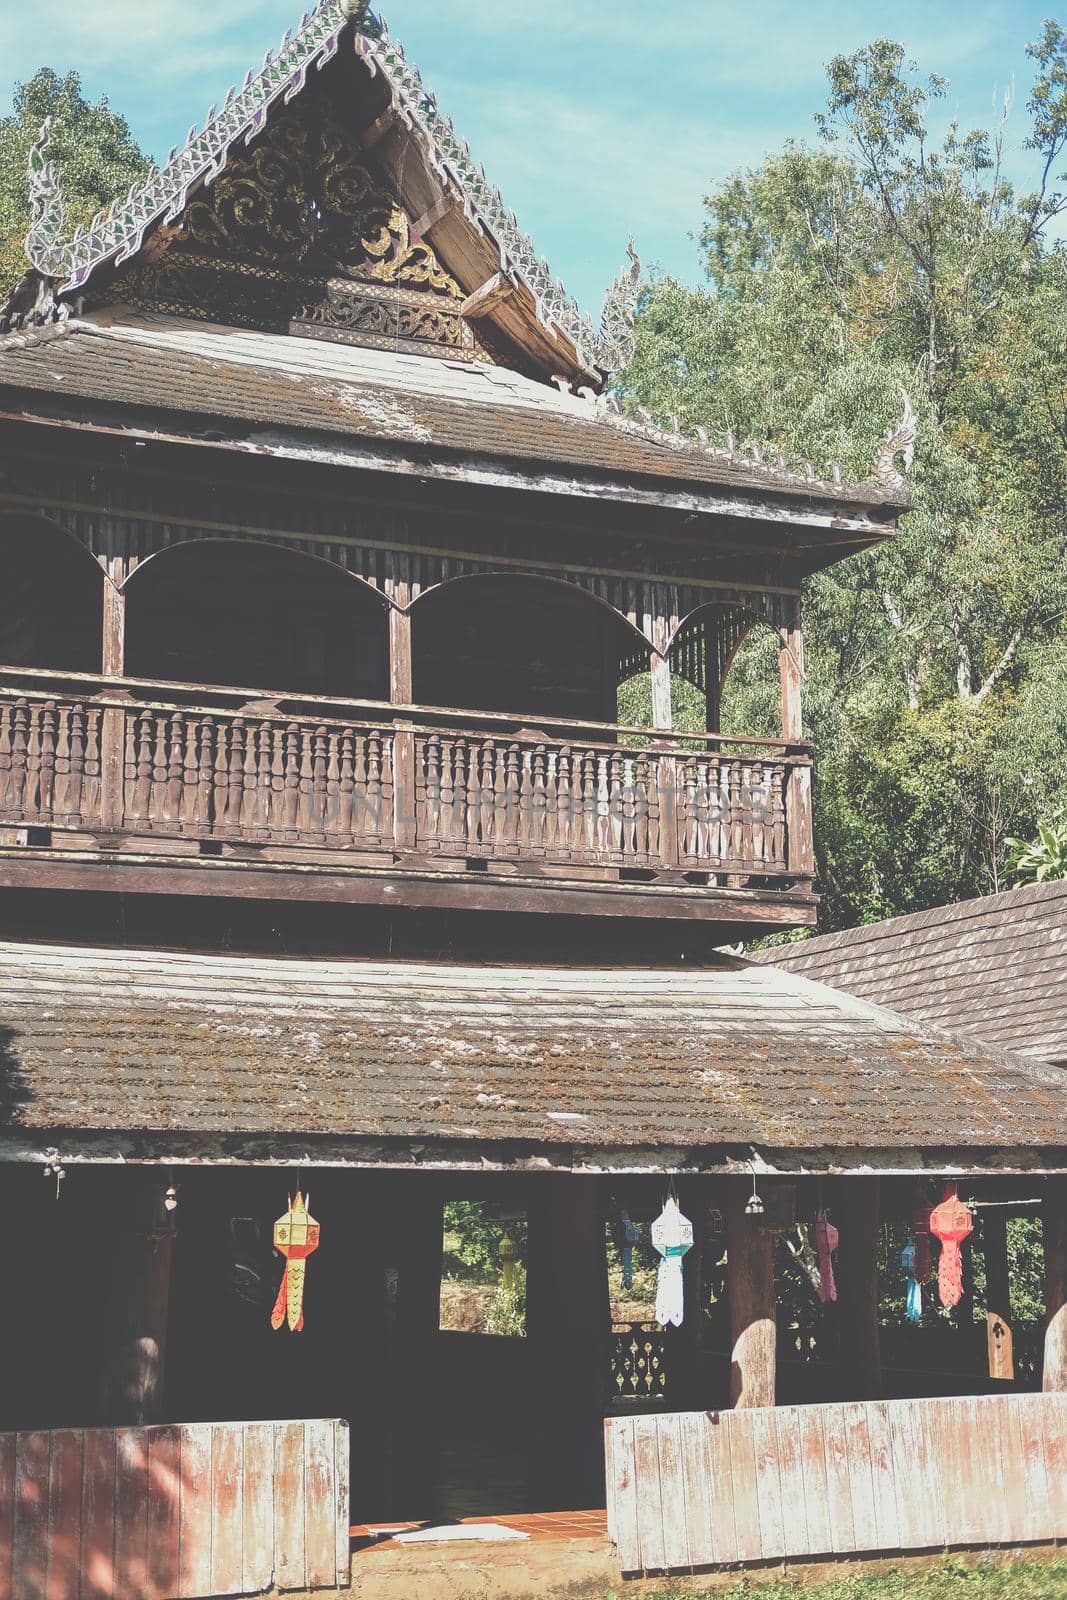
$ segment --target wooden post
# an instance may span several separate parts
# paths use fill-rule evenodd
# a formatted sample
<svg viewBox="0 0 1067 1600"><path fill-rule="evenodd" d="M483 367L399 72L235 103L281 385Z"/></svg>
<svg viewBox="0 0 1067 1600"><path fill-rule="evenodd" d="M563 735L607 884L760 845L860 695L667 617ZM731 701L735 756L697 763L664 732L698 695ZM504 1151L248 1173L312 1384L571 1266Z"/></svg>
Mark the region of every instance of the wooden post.
<svg viewBox="0 0 1067 1600"><path fill-rule="evenodd" d="M413 696L412 677L412 621L410 613L391 605L388 612L389 632L389 691L391 704L411 705Z"/></svg>
<svg viewBox="0 0 1067 1600"><path fill-rule="evenodd" d="M432 1436L435 1427L436 1353L439 1332L443 1194L433 1174L394 1174L385 1190L396 1230L391 1246L396 1270L393 1335L387 1342L390 1374L389 1391L394 1461L393 1503L388 1514L417 1518L431 1513L434 1487Z"/></svg>
<svg viewBox="0 0 1067 1600"><path fill-rule="evenodd" d="M745 1207L753 1191L750 1180L738 1177L729 1179L727 1209L727 1291L729 1307L731 1350L730 1404L737 1409L775 1405L776 1377L776 1311L774 1277L774 1236L759 1225L759 1219L745 1215Z"/></svg>
<svg viewBox="0 0 1067 1600"><path fill-rule="evenodd" d="M658 731L668 731L672 730L671 676L669 659L655 651L651 655L650 661L653 728Z"/></svg>
<svg viewBox="0 0 1067 1600"><path fill-rule="evenodd" d="M691 1221L693 1228L693 1245L683 1260L684 1318L677 1343L678 1354L677 1393L672 1390L671 1409L699 1410L704 1408L704 1366L702 1354L704 1221L707 1209L707 1179L688 1177L678 1183L680 1209Z"/></svg>
<svg viewBox="0 0 1067 1600"><path fill-rule="evenodd" d="M124 811L124 763L126 712L120 707L109 707L104 709L101 721L101 811L104 828L115 829L121 827ZM102 674L111 677L121 677L125 669L125 593L108 577L103 583Z"/></svg>
<svg viewBox="0 0 1067 1600"><path fill-rule="evenodd" d="M878 1255L880 1212L880 1180L874 1176L842 1178L838 1213L840 1233L837 1278L841 1333L843 1399L868 1400L880 1398L882 1385L880 1353Z"/></svg>
<svg viewBox="0 0 1067 1600"><path fill-rule="evenodd" d="M983 1245L986 1279L986 1313L988 1368L989 1376L994 1379L1008 1381L1014 1378L1012 1326L1011 1319L1007 1246L1007 1215L1003 1210L983 1209L981 1215Z"/></svg>
<svg viewBox="0 0 1067 1600"><path fill-rule="evenodd" d="M1045 1265L1046 1318L1042 1386L1045 1392L1067 1392L1067 1175L1057 1174L1046 1178L1042 1207Z"/></svg>
<svg viewBox="0 0 1067 1600"><path fill-rule="evenodd" d="M796 741L803 739L802 690L804 671L803 637L798 620L797 625L783 629L781 633L780 662L781 722L783 740Z"/></svg>
<svg viewBox="0 0 1067 1600"><path fill-rule="evenodd" d="M534 1177L529 1191L526 1323L542 1450L538 1473L546 1495L566 1497L561 1503L601 1503L588 1497L603 1492L603 1419L609 1379L610 1308L604 1226L600 1203L600 1185L595 1177L565 1173Z"/></svg>
<svg viewBox="0 0 1067 1600"><path fill-rule="evenodd" d="M114 1204L103 1212L111 1228L113 1252L110 1292L107 1297L111 1338L104 1359L101 1389L102 1422L109 1425L143 1425L160 1421L162 1413L172 1253L176 1217L163 1206L166 1183L156 1171L116 1173Z"/></svg>

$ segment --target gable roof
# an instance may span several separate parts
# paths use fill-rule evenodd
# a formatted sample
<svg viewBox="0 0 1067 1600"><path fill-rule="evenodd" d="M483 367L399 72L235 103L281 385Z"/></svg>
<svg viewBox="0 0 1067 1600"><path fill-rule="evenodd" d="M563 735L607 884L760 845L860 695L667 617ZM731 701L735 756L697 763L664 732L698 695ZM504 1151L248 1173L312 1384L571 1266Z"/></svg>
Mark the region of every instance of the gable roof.
<svg viewBox="0 0 1067 1600"><path fill-rule="evenodd" d="M1060 1067L1067 1067L1067 880L1029 886L805 940L756 953L752 959L834 986L922 1022L945 1027Z"/></svg>
<svg viewBox="0 0 1067 1600"><path fill-rule="evenodd" d="M469 294L488 279L494 264L506 281L522 289L559 365L593 380L624 365L631 351L629 328L640 269L635 255L608 292L599 331L580 311L515 218L399 44L362 0L322 0L238 90L231 89L220 111L212 107L201 129L192 128L183 149L172 151L162 169L152 168L146 178L67 240L60 182L47 154L47 124L30 157L31 226L25 250L38 275L56 282L58 295L80 295L100 268L133 260L156 225L176 222L197 190L212 183L224 169L232 153L262 133L273 110L304 94L312 67L318 72L348 43L370 77L384 85L388 110L377 118L379 131L386 117L409 136L421 152L423 171L434 175L439 189L438 212L447 198L486 247L480 280L463 285Z"/></svg>
<svg viewBox="0 0 1067 1600"><path fill-rule="evenodd" d="M233 1159L280 1159L297 1148L344 1160L582 1165L656 1171L677 1164L713 1169L759 1157L783 1171L861 1165L878 1170L1067 1166L1067 1104L1059 1072L965 1041L787 973L722 957L709 968L564 968L202 955L169 951L3 944L0 948L0 1148L28 1159L37 1139L72 1153L138 1154L149 1160L208 1150Z"/></svg>

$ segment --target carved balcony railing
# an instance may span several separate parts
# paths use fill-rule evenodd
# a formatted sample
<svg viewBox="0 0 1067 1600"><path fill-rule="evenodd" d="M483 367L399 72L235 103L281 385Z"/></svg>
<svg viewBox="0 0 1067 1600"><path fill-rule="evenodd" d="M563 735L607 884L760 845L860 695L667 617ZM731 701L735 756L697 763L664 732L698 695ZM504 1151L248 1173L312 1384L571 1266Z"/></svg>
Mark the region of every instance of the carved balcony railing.
<svg viewBox="0 0 1067 1600"><path fill-rule="evenodd" d="M159 840L171 855L185 839L194 855L254 846L265 859L395 862L472 870L743 888L809 887L811 874L810 756L804 745L703 735L662 735L598 724L559 724L531 729L506 716L338 700L256 696L246 691L0 669L0 843L12 843L11 830L49 830L70 837L89 836L99 848L151 850Z"/></svg>

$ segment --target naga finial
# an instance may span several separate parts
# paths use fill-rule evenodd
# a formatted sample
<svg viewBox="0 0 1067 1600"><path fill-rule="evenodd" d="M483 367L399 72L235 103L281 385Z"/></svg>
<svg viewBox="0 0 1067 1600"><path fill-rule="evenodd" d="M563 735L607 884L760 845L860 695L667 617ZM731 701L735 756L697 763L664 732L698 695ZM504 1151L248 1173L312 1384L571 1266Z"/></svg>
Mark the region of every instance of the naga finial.
<svg viewBox="0 0 1067 1600"><path fill-rule="evenodd" d="M633 322L638 297L641 274L641 264L631 239L627 245L628 264L621 269L605 296L596 353L597 365L609 375L618 371L628 363L634 352Z"/></svg>
<svg viewBox="0 0 1067 1600"><path fill-rule="evenodd" d="M65 208L54 166L46 154L49 142L50 119L46 119L37 140L31 147L28 160L30 226L24 245L25 254L33 266L45 276L54 276L55 252L62 240L66 221Z"/></svg>
<svg viewBox="0 0 1067 1600"><path fill-rule="evenodd" d="M874 477L878 483L891 490L902 490L905 486L905 475L912 467L917 429L915 414L907 391L902 389L903 413L897 424L890 430L881 447L874 466ZM897 467L897 456L903 457L903 472Z"/></svg>

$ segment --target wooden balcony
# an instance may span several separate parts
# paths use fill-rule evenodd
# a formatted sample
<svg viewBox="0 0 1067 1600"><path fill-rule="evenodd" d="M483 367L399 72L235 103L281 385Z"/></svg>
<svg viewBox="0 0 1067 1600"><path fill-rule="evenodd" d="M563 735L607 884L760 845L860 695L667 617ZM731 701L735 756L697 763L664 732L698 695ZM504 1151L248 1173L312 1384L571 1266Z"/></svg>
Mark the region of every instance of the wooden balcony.
<svg viewBox="0 0 1067 1600"><path fill-rule="evenodd" d="M374 702L292 698L243 690L0 668L0 884L323 900L675 917L776 925L813 921L809 750L801 743L668 734L588 722L530 728L511 716Z"/></svg>

